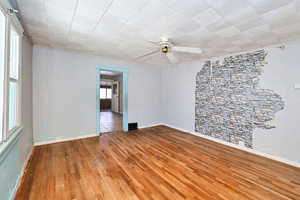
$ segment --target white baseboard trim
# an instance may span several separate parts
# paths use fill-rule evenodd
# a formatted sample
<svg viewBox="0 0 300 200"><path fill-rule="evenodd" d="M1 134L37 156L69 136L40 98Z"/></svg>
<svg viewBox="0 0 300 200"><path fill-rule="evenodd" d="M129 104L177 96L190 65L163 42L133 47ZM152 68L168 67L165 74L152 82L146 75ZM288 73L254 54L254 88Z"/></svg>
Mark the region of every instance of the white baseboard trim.
<svg viewBox="0 0 300 200"><path fill-rule="evenodd" d="M162 123L157 123L153 124L144 126L138 127L138 129L148 128L161 125L166 125Z"/></svg>
<svg viewBox="0 0 300 200"><path fill-rule="evenodd" d="M99 136L99 134L92 134L88 135L84 135L76 137L66 138L61 138L50 140L44 141L40 141L34 142L34 146L38 146L43 145L56 143L69 141L81 139L92 137ZM160 123L156 123L158 124L153 124L145 126L139 127L138 126L139 130L141 128L147 128L160 125L164 125Z"/></svg>
<svg viewBox="0 0 300 200"><path fill-rule="evenodd" d="M55 143L62 142L70 141L75 140L87 138L92 137L99 136L99 134L90 134L88 135L84 135L75 137L65 138L59 138L51 140L43 141L34 142L34 146L38 146L43 145Z"/></svg>
<svg viewBox="0 0 300 200"><path fill-rule="evenodd" d="M200 134L200 133L188 131L178 127L171 125L163 123L159 125L164 125L178 130L184 132L195 135L199 137L203 138L228 146L250 153L268 158L273 160L287 164L295 167L300 168L300 163L293 161L277 156L276 156L258 151L253 149L250 149L246 147L240 146L224 141L208 136Z"/></svg>
<svg viewBox="0 0 300 200"><path fill-rule="evenodd" d="M17 193L19 187L21 183L22 179L23 176L28 163L31 156L33 152L33 148L35 147L32 147L26 158L25 162L24 162L21 170L17 178L16 184L13 190L12 189L11 197L10 195L9 200L14 200Z"/></svg>
<svg viewBox="0 0 300 200"><path fill-rule="evenodd" d="M139 129L162 125L170 127L178 130L184 132L195 135L199 137L207 139L221 144L235 148L244 151L251 153L268 158L277 161L290 165L295 167L300 168L300 163L293 161L277 156L265 153L252 149L247 148L243 146L239 146L225 141L221 140L208 136L186 130L183 129L175 126L164 123L155 123L157 124L153 124L139 127ZM42 145L55 143L69 141L86 138L98 136L98 134L91 134L89 135L84 135L76 137L59 139L45 141L37 142L34 143L34 146L38 146Z"/></svg>

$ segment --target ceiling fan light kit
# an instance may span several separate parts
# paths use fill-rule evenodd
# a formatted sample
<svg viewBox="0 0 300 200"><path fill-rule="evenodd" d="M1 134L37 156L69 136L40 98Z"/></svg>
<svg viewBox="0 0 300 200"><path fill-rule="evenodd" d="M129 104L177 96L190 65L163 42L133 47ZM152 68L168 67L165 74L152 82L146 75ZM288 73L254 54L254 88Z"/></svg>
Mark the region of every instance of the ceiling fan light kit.
<svg viewBox="0 0 300 200"><path fill-rule="evenodd" d="M161 51L162 49L162 53L168 53L169 51L169 47L167 46L163 46L165 47L162 47Z"/></svg>

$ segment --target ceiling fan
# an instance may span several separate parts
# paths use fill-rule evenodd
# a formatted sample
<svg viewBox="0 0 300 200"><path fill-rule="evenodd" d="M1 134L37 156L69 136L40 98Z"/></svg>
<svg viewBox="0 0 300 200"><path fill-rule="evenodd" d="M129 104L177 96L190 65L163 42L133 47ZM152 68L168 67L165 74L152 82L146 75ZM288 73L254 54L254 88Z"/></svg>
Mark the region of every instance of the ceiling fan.
<svg viewBox="0 0 300 200"><path fill-rule="evenodd" d="M141 56L137 57L137 59L141 59L161 52L162 54L166 56L168 60L172 63L177 63L178 61L178 60L173 53L174 52L180 52L197 54L201 54L202 52L203 51L199 48L191 47L175 46L168 38L164 38L162 37L159 42L147 41L149 42L159 47L156 50Z"/></svg>

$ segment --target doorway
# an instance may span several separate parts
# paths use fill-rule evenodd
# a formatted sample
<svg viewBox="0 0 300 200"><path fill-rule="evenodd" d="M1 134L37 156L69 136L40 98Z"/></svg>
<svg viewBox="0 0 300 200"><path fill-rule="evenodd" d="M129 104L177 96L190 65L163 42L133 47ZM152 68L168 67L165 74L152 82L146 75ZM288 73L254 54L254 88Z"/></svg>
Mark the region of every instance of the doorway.
<svg viewBox="0 0 300 200"><path fill-rule="evenodd" d="M128 79L127 81L128 74L127 70L120 69L108 67L97 67L97 84L96 89L97 105L96 122L97 132L100 136L103 133L123 130L126 131L128 130L128 97L127 93L128 89Z"/></svg>

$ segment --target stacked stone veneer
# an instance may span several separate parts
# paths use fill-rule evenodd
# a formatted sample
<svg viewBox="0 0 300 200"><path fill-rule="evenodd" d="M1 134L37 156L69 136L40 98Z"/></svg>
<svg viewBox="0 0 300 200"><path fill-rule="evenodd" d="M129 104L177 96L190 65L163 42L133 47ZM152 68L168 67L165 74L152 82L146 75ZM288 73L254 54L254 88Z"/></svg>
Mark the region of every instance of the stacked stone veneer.
<svg viewBox="0 0 300 200"><path fill-rule="evenodd" d="M284 103L281 97L273 91L269 89L263 89L259 88L259 78L265 63L266 52L264 50L256 51L256 52L227 57L222 64L218 61L214 62L209 61L205 63L201 71L197 73L196 79L195 108L195 131L205 135L211 136L220 139L236 144L243 142L247 147L252 148L253 130L258 127L266 129L275 128L270 123L274 118L276 113L284 108Z"/></svg>

